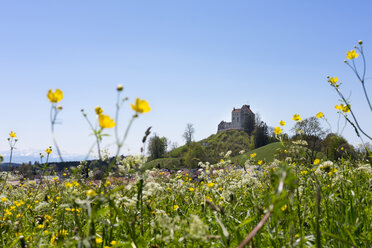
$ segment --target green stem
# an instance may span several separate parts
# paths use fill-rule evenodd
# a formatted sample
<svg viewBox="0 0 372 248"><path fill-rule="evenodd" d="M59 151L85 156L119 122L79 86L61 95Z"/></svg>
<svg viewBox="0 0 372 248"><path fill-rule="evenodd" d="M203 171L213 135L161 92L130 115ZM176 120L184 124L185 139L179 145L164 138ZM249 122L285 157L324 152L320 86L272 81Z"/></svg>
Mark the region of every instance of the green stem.
<svg viewBox="0 0 372 248"><path fill-rule="evenodd" d="M53 142L57 150L57 152L62 163L64 161L61 154L59 147L56 141L54 130L54 125L55 125L58 112L56 107L54 103L51 108L50 114L51 124L51 133ZM53 113L53 109L54 111L54 116Z"/></svg>

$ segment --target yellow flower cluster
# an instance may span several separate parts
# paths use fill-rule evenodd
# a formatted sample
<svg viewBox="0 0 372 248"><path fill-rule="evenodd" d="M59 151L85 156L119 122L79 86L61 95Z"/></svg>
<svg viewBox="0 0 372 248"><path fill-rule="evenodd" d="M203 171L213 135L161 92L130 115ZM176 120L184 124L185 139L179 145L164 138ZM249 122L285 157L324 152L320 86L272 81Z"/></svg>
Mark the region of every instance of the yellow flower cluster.
<svg viewBox="0 0 372 248"><path fill-rule="evenodd" d="M116 124L113 119L109 118L111 117L107 115L103 115L103 111L101 107L97 106L95 109L96 114L98 115L99 125L102 129L107 128L111 128L115 127Z"/></svg>
<svg viewBox="0 0 372 248"><path fill-rule="evenodd" d="M10 137L12 138L16 138L17 137L15 132L11 131L9 134Z"/></svg>
<svg viewBox="0 0 372 248"><path fill-rule="evenodd" d="M335 168L331 169L328 173L328 174L330 177L335 173L337 172L337 168Z"/></svg>
<svg viewBox="0 0 372 248"><path fill-rule="evenodd" d="M350 108L349 105L345 105L341 104L339 105L335 105L335 108L338 110L342 111L342 112L346 113L350 112Z"/></svg>

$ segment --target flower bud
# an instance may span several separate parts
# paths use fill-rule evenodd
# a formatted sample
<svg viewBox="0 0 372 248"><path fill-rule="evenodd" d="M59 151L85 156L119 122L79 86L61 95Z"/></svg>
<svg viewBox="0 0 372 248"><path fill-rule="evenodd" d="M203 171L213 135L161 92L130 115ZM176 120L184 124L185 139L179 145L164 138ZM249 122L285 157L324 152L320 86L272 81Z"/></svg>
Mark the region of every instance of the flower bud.
<svg viewBox="0 0 372 248"><path fill-rule="evenodd" d="M362 39L361 41L360 39L358 42L359 45L362 45L363 43Z"/></svg>
<svg viewBox="0 0 372 248"><path fill-rule="evenodd" d="M62 110L63 108L63 107L59 105L60 106L57 106L58 111L59 110Z"/></svg>
<svg viewBox="0 0 372 248"><path fill-rule="evenodd" d="M122 91L123 89L123 85L119 84L118 86L117 84L117 91Z"/></svg>

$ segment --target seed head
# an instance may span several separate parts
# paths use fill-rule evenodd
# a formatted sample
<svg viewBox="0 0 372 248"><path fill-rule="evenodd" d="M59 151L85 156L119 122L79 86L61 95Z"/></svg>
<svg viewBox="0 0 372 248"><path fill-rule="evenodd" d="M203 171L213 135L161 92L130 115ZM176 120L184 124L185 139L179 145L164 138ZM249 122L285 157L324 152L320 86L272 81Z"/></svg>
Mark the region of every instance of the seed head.
<svg viewBox="0 0 372 248"><path fill-rule="evenodd" d="M119 91L119 92L123 90L123 85L119 84L118 86L117 84L117 91Z"/></svg>

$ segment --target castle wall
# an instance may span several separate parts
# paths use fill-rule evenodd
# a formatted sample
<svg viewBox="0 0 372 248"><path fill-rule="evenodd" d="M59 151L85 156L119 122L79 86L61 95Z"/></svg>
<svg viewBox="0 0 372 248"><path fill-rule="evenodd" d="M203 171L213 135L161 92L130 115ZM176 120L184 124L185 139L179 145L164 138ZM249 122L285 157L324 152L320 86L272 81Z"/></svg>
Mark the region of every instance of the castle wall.
<svg viewBox="0 0 372 248"><path fill-rule="evenodd" d="M244 130L244 126L245 122L249 117L251 115L255 116L254 115L254 113L250 110L249 105L242 105L244 106L240 109L236 109L234 108L231 115L231 122L226 122L222 121L218 126L218 130L217 133L221 132L222 131L231 129L238 130Z"/></svg>

